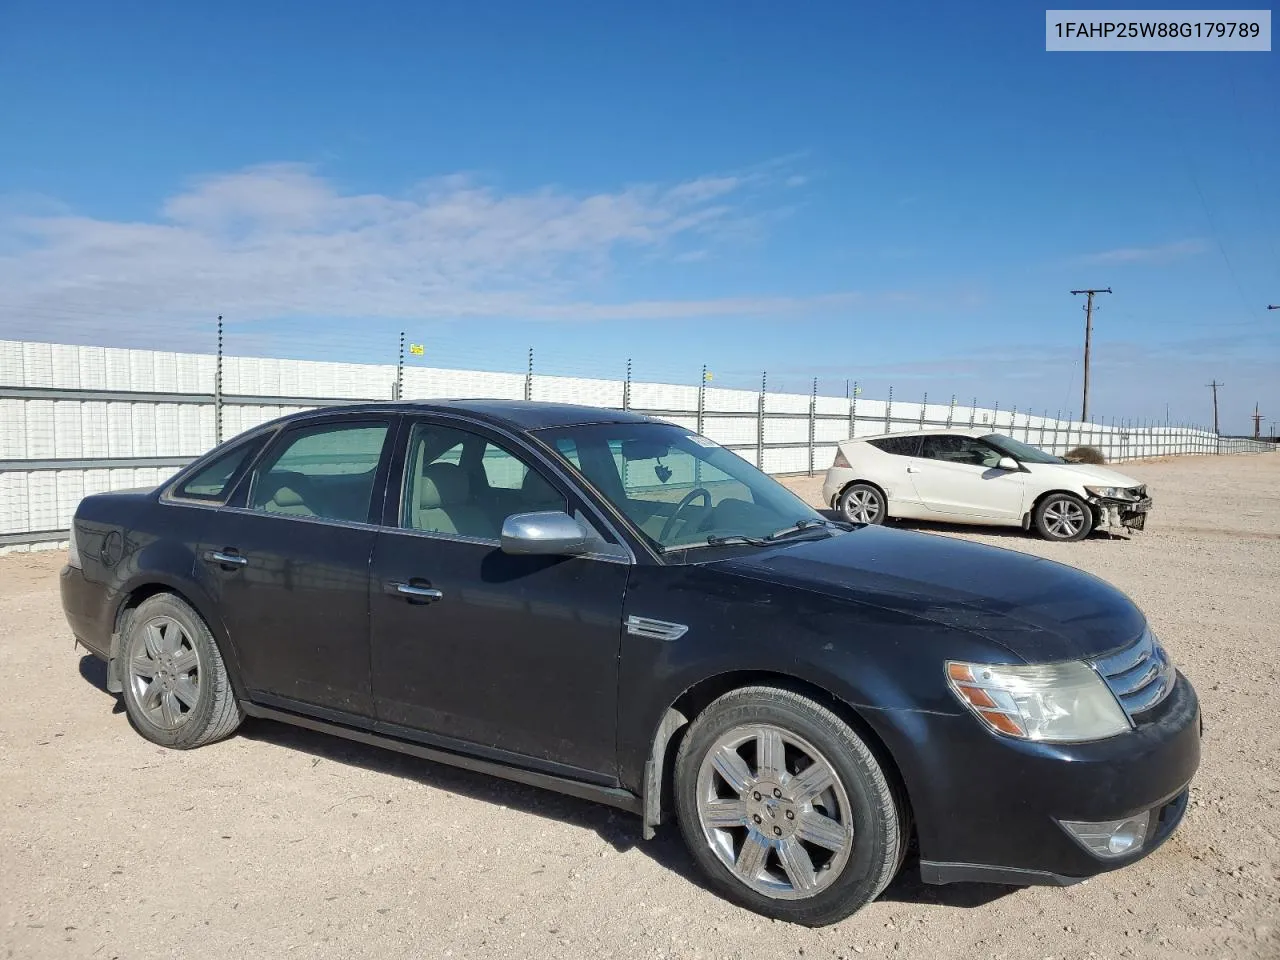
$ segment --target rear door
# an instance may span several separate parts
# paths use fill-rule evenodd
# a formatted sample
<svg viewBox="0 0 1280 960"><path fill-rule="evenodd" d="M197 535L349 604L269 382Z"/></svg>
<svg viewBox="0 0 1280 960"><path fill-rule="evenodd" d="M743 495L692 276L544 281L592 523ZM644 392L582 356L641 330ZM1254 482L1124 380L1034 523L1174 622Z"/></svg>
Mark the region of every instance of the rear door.
<svg viewBox="0 0 1280 960"><path fill-rule="evenodd" d="M388 463L393 415L361 415L307 421L280 433L241 483L230 505L219 510L197 551L197 577L216 602L239 662L244 683L257 701L313 713L337 712L372 718L374 713L370 684L368 608L369 566Z"/></svg>
<svg viewBox="0 0 1280 960"><path fill-rule="evenodd" d="M980 439L954 433L924 435L920 455L912 460L910 476L919 498L932 513L1000 521L1021 518L1026 475L1019 471L1006 471L996 466L1002 455Z"/></svg>

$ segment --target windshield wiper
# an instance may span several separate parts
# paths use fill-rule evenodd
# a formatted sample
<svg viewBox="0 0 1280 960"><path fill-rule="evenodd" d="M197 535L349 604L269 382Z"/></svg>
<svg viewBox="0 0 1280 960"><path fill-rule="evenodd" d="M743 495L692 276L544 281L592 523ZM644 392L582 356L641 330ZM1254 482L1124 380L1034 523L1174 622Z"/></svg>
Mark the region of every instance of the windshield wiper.
<svg viewBox="0 0 1280 960"><path fill-rule="evenodd" d="M789 538L799 533L816 528L840 527L834 522L823 518L808 518L797 521L794 525L783 528L768 535L765 540L771 542Z"/></svg>

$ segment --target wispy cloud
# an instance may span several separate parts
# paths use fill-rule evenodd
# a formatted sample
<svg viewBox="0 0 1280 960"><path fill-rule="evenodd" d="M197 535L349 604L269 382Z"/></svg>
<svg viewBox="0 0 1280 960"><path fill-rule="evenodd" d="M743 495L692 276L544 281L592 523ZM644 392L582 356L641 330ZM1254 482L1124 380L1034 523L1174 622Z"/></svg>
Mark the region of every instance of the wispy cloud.
<svg viewBox="0 0 1280 960"><path fill-rule="evenodd" d="M586 196L552 188L506 193L464 174L427 180L401 195L345 192L308 165L277 163L203 177L162 203L154 219L134 222L91 218L59 208L0 210L0 319L7 327L104 314L127 315L137 323L174 321L221 312L243 317L356 317L420 319L482 317L593 319L771 314L852 304L857 294L599 302L592 299L620 258L635 252L693 263L714 246L754 229L782 204L771 204L769 192L785 185L788 172L764 165L753 170L668 184L641 184Z"/></svg>
<svg viewBox="0 0 1280 960"><path fill-rule="evenodd" d="M1209 248L1204 240L1193 238L1151 246L1118 248L1091 254L1087 254L1074 258L1074 262L1082 264L1104 265L1149 264L1158 265L1172 262L1203 253Z"/></svg>

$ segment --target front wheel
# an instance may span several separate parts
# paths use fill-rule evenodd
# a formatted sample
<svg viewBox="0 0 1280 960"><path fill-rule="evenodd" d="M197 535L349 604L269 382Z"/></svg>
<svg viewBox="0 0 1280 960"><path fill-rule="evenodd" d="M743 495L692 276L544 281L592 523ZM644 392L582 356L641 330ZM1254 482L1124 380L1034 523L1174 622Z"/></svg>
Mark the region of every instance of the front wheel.
<svg viewBox="0 0 1280 960"><path fill-rule="evenodd" d="M1035 510L1034 521L1038 531L1045 540L1064 542L1081 540L1089 534L1094 524L1094 516L1090 506L1077 496L1067 493L1054 493L1042 500Z"/></svg>
<svg viewBox="0 0 1280 960"><path fill-rule="evenodd" d="M819 927L841 920L878 896L899 869L905 845L905 812L899 810L891 784L869 747L842 719L822 705L790 691L769 687L749 687L723 695L698 716L683 740L675 763L676 810L686 845L714 887L726 897L764 916Z"/></svg>

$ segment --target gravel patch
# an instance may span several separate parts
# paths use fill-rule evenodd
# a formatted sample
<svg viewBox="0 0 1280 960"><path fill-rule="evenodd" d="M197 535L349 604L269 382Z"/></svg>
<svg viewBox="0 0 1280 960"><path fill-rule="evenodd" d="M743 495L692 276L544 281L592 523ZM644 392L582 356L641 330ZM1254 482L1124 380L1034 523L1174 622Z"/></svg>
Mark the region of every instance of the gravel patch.
<svg viewBox="0 0 1280 960"><path fill-rule="evenodd" d="M1156 506L1147 531L1131 538L1052 545L1016 531L910 524L929 533L970 538L1066 562L1104 577L1134 597L1202 697L1205 722L1204 759L1184 825L1164 847L1135 866L1065 889L922 885L908 868L881 899L839 925L815 931L771 921L733 907L702 887L672 825L651 842L639 841L639 820L602 807L264 721L249 721L232 740L190 752L165 751L133 734L96 660L73 648L56 593L61 552L0 557L0 671L8 694L0 703L0 956L26 958L309 957L860 958L1280 957L1280 454L1153 461L1120 467L1150 485ZM801 494L816 500L822 477L787 480Z"/></svg>

